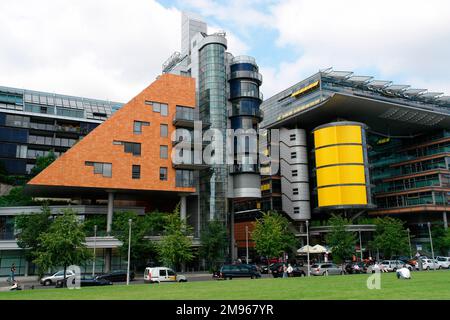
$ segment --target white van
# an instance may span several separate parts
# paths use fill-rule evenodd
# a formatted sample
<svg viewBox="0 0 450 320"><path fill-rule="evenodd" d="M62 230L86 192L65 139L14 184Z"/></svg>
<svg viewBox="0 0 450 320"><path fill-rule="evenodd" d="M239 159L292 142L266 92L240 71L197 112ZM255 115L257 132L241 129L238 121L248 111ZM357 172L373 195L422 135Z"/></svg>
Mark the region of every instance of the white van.
<svg viewBox="0 0 450 320"><path fill-rule="evenodd" d="M144 276L144 282L147 283L173 282L187 282L187 278L183 275L177 275L172 269L165 267L148 267L145 269Z"/></svg>

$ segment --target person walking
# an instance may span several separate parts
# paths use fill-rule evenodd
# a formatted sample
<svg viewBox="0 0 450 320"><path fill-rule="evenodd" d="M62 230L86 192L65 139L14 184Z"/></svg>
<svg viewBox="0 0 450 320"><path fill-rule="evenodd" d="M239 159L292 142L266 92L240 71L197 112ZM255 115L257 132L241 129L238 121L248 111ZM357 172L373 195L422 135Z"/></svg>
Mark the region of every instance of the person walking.
<svg viewBox="0 0 450 320"><path fill-rule="evenodd" d="M15 277L16 267L14 262L11 266L10 271L11 272L10 275L10 279L11 283L14 283L15 281Z"/></svg>
<svg viewBox="0 0 450 320"><path fill-rule="evenodd" d="M285 264L283 264L283 278L287 278L288 274L287 272L287 268Z"/></svg>

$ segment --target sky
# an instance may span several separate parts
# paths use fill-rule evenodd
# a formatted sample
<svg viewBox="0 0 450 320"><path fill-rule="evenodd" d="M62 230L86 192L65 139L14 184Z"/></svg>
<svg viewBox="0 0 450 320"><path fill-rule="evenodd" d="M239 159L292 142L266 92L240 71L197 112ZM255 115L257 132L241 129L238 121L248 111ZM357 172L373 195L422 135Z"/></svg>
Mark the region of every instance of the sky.
<svg viewBox="0 0 450 320"><path fill-rule="evenodd" d="M209 31L226 30L230 51L234 55L250 55L256 58L264 80L261 90L266 98L323 69L332 67L336 70L352 71L359 75L369 75L381 80L388 80L450 95L450 0L381 0L375 1L345 0L231 0L227 1L209 0L76 0L17 0L0 2L0 85L123 102L127 102L161 74L161 65L173 52L181 50L181 11L187 11L199 15L208 23Z"/></svg>

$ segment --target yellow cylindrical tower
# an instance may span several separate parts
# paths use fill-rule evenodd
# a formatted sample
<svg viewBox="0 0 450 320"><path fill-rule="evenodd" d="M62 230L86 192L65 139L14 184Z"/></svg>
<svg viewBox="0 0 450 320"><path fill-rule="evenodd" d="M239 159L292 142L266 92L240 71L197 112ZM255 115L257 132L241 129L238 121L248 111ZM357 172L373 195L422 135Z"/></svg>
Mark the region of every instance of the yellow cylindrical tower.
<svg viewBox="0 0 450 320"><path fill-rule="evenodd" d="M353 122L335 122L317 127L313 130L314 140L315 165L317 181L318 208L341 209L346 209L366 207L371 206L369 168L368 164L366 136L366 125L361 123Z"/></svg>

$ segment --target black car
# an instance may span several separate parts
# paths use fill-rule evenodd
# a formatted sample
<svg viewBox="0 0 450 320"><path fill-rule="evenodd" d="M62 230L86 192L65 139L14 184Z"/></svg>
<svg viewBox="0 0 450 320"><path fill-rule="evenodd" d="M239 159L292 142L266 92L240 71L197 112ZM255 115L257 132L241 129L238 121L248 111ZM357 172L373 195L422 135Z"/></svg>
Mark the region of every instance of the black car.
<svg viewBox="0 0 450 320"><path fill-rule="evenodd" d="M80 280L80 285L81 287L94 286L101 286L110 285L114 284L111 281L97 277L87 276L82 276ZM56 287L59 288L63 287L63 282L67 281L67 278L66 280L60 279L62 280L57 280ZM72 284L75 284L75 278L72 278Z"/></svg>
<svg viewBox="0 0 450 320"><path fill-rule="evenodd" d="M114 271L110 273L101 275L96 278L108 280L112 282L126 282L127 280L127 272L125 271L120 271ZM135 277L135 273L132 271L130 271L130 281L133 281Z"/></svg>
<svg viewBox="0 0 450 320"><path fill-rule="evenodd" d="M278 278L283 276L283 263L277 263L272 265L271 266L271 272L274 278ZM306 276L306 272L299 266L293 265L295 266L292 266L293 269L291 277L299 277Z"/></svg>
<svg viewBox="0 0 450 320"><path fill-rule="evenodd" d="M213 275L214 278L221 279L229 279L241 277L249 277L252 279L261 277L261 274L254 265L242 264L228 264L222 266L220 270Z"/></svg>

